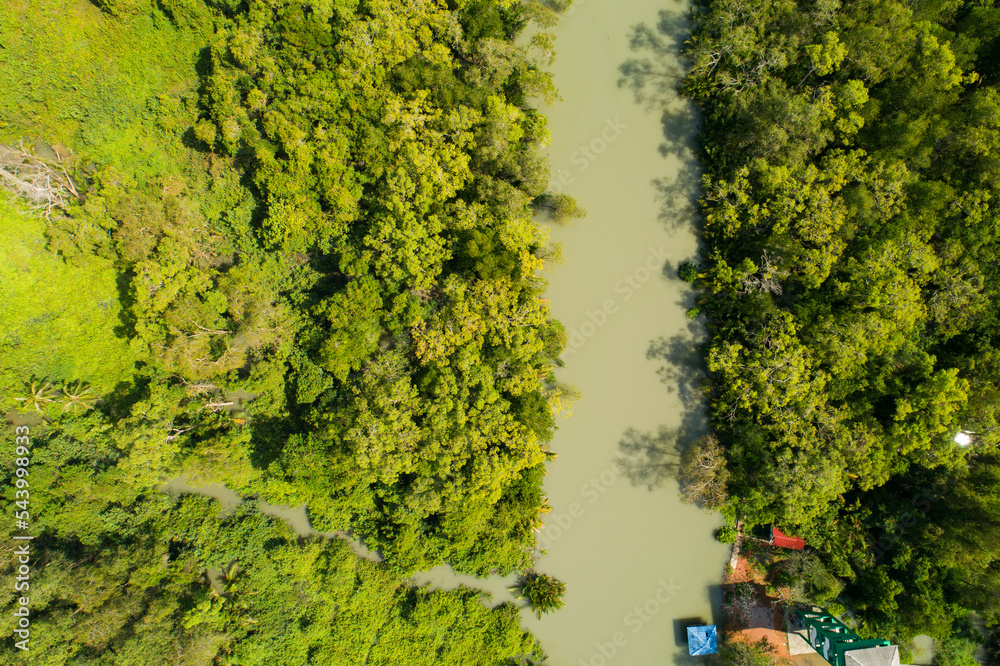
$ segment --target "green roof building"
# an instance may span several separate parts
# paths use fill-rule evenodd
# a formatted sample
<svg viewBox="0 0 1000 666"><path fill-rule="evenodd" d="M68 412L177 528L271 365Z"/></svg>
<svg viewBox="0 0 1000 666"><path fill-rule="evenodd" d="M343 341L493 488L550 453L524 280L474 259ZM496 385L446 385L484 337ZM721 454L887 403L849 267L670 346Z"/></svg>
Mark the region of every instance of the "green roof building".
<svg viewBox="0 0 1000 666"><path fill-rule="evenodd" d="M832 666L900 666L900 661L898 647L883 639L863 639L836 618L822 610L803 611L799 610L798 614L806 631L806 637L812 647Z"/></svg>

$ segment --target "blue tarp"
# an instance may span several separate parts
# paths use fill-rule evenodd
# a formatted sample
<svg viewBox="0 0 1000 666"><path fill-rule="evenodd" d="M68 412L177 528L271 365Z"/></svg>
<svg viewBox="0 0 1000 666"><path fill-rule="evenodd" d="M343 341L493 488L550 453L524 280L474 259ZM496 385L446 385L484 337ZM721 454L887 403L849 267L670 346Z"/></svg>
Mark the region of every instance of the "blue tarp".
<svg viewBox="0 0 1000 666"><path fill-rule="evenodd" d="M718 652L718 638L716 625L687 627L689 654L695 656L714 654Z"/></svg>

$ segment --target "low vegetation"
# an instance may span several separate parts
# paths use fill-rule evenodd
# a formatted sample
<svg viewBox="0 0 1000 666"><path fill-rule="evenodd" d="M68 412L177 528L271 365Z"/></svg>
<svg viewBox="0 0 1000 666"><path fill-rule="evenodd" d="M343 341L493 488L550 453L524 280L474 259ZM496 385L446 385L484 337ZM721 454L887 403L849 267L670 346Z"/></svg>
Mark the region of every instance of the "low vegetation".
<svg viewBox="0 0 1000 666"><path fill-rule="evenodd" d="M527 599L532 609L538 617L556 611L564 606L563 596L566 590L566 585L552 576L531 571L523 575L515 589L515 593L520 597Z"/></svg>

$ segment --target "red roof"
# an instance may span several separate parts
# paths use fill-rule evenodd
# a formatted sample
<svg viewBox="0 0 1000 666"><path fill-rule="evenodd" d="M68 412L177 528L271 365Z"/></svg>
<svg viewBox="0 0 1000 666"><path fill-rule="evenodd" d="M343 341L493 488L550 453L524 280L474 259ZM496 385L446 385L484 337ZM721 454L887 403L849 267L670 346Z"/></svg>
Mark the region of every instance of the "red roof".
<svg viewBox="0 0 1000 666"><path fill-rule="evenodd" d="M791 537L784 534L777 528L772 526L772 536L771 541L772 545L795 550L802 550L805 545L805 541L796 537Z"/></svg>

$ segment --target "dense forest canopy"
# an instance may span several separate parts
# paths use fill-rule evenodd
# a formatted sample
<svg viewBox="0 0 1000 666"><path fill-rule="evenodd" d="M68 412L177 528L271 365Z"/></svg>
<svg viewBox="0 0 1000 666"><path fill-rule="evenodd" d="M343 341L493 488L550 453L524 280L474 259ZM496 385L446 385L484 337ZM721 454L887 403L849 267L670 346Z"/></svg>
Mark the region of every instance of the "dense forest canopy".
<svg viewBox="0 0 1000 666"><path fill-rule="evenodd" d="M575 206L547 197L546 123L530 102L556 96L550 79L552 4L494 0L210 0L46 0L10 5L0 16L0 161L5 291L0 304L6 327L0 338L0 406L36 416L31 438L32 626L37 630L32 663L397 663L525 664L543 654L510 605L488 610L473 592L430 592L407 585L406 575L445 562L472 573L527 571L534 565L534 529L546 507L540 488L563 392L551 374L566 337L542 298L546 233L532 219L533 207ZM317 530L352 532L385 559L380 563L358 560L340 540L297 540L285 526L260 514L252 498L226 516L202 497L169 498L156 489L181 474L195 484L222 483L248 497L294 506L304 503ZM14 502L14 461L0 462L8 502ZM4 567L13 566L6 523ZM518 38L530 20L538 25L531 38ZM3 590L3 604L15 605L12 589ZM223 572L210 586L206 570Z"/></svg>
<svg viewBox="0 0 1000 666"><path fill-rule="evenodd" d="M698 305L710 320L711 417L717 440L705 440L693 461L719 460L717 447L724 449L727 468L700 478L693 496L753 524L772 524L803 537L820 552L823 566L811 568L812 600L848 606L865 632L905 640L920 632L945 638L976 617L989 624L1000 622L1000 422L1000 345L1000 6L990 0L892 1L859 0L714 0L695 7L693 33L684 49L690 66L680 89L703 110L703 260L680 271L703 288Z"/></svg>

